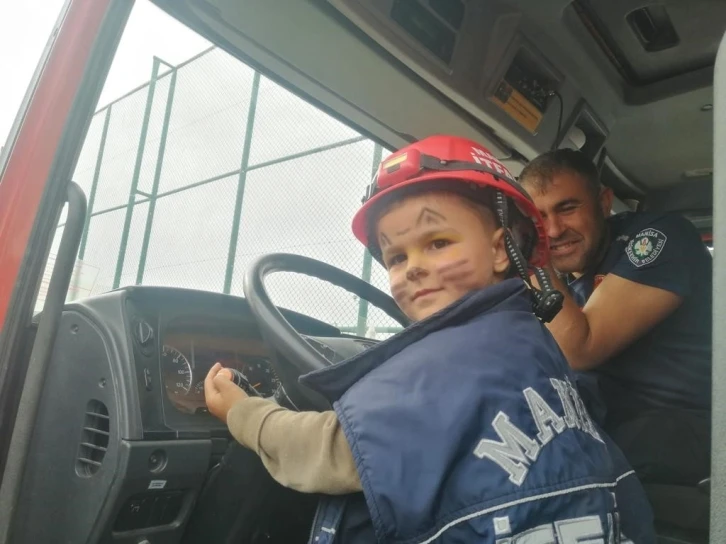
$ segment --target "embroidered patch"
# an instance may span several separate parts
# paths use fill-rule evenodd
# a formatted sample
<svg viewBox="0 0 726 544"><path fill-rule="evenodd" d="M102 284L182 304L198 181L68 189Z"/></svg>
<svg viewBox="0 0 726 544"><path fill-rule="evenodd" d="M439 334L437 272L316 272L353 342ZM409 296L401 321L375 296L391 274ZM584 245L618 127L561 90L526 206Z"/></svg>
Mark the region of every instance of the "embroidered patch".
<svg viewBox="0 0 726 544"><path fill-rule="evenodd" d="M662 251L668 238L661 231L654 229L645 229L630 241L626 249L626 253L629 259L634 266L639 267L645 266L654 262L658 257Z"/></svg>

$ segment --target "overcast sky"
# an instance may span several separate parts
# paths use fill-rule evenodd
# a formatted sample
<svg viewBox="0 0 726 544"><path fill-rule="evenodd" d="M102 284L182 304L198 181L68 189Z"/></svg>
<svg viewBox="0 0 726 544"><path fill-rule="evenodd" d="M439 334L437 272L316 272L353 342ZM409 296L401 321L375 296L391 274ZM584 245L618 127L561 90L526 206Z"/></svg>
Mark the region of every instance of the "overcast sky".
<svg viewBox="0 0 726 544"><path fill-rule="evenodd" d="M36 67L59 15L65 4L65 0L26 0L20 1L0 0L0 68L2 75L0 89L0 145L4 145ZM134 8L130 20L126 28L100 101L101 106L149 80L154 55L171 64L180 63L210 46L208 42L168 16L146 0L138 0Z"/></svg>

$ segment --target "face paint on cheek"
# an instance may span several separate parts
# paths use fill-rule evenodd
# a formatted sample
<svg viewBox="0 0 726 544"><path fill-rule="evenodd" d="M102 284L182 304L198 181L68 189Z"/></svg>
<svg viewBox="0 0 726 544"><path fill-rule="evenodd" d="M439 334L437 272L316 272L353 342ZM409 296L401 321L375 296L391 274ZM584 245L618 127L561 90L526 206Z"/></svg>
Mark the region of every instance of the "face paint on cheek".
<svg viewBox="0 0 726 544"><path fill-rule="evenodd" d="M475 272L475 268L469 259L463 258L455 261L444 264L438 267L436 271L442 280L452 282L460 282L472 276Z"/></svg>

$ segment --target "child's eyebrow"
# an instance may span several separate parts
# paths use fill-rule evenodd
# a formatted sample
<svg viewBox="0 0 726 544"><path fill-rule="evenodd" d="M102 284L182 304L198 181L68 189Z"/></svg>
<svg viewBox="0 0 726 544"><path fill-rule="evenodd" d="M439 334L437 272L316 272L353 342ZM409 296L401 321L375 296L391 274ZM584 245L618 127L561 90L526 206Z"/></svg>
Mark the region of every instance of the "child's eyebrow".
<svg viewBox="0 0 726 544"><path fill-rule="evenodd" d="M431 228L422 229L417 235L422 238L441 235L454 234L460 234L460 231L455 228L448 225L442 226L435 226L433 224Z"/></svg>
<svg viewBox="0 0 726 544"><path fill-rule="evenodd" d="M446 217L442 214L425 206L421 211L416 223L416 226L419 226L422 222L431 223L438 223L442 220L446 220Z"/></svg>
<svg viewBox="0 0 726 544"><path fill-rule="evenodd" d="M455 228L448 225L444 226L432 225L419 230L415 233L415 237L419 240L429 239L436 236L456 234L461 234L460 231ZM390 239L382 232L380 235L380 242L381 250L387 249L391 249L395 251L399 249L399 247L396 242L392 243ZM397 237L412 229L407 229L402 233L396 233Z"/></svg>
<svg viewBox="0 0 726 544"><path fill-rule="evenodd" d="M439 225L448 219L442 214L425 206L421 211L416 222L415 227L420 227L422 223L435 225ZM390 246L392 242L388 236L382 232L379 235L379 242L381 249ZM402 236L410 232L413 227L409 227L395 233L396 238ZM427 235L431 232L426 231L420 235Z"/></svg>

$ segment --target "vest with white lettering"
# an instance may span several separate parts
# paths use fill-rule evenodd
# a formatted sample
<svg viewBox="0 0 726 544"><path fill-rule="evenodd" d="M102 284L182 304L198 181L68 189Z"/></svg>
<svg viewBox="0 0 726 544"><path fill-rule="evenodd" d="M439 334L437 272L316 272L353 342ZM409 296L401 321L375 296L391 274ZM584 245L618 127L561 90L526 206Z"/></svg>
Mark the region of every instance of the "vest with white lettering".
<svg viewBox="0 0 726 544"><path fill-rule="evenodd" d="M522 281L512 279L475 293L358 356L337 365L302 377L301 382L326 396L332 403L353 452L364 494L322 500L310 540L319 544L349 542L424 543L437 542L518 544L526 542L572 544L579 542L648 544L655 541L650 509L641 486L618 450L590 418L574 386L573 375L552 336L533 315L530 297Z"/></svg>

